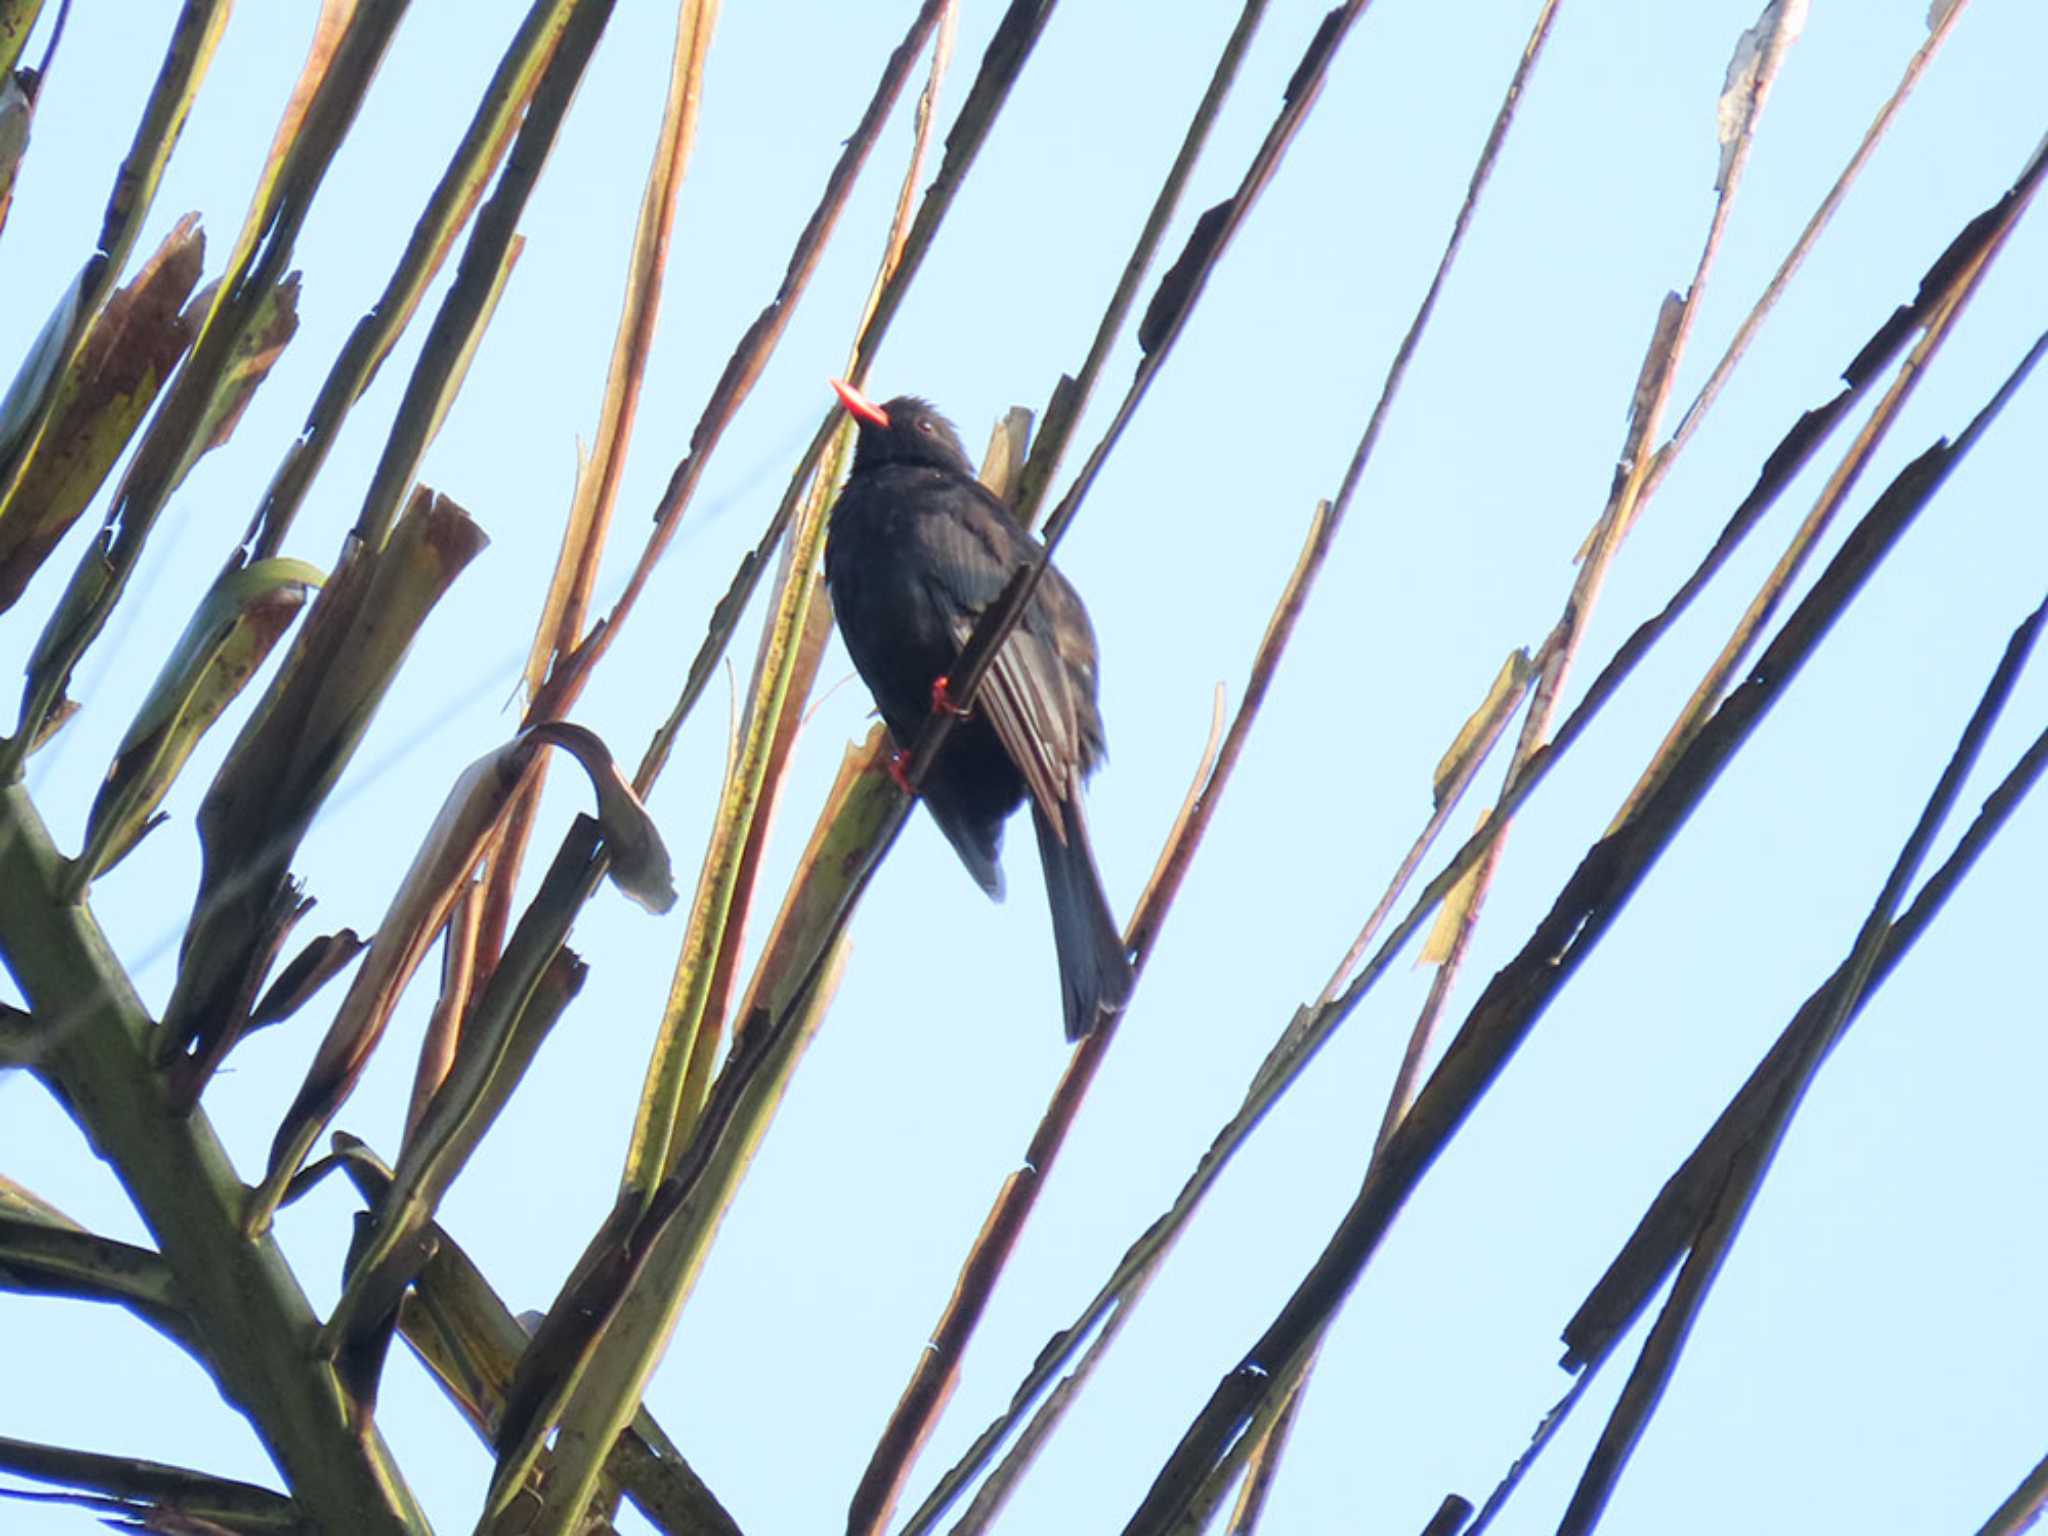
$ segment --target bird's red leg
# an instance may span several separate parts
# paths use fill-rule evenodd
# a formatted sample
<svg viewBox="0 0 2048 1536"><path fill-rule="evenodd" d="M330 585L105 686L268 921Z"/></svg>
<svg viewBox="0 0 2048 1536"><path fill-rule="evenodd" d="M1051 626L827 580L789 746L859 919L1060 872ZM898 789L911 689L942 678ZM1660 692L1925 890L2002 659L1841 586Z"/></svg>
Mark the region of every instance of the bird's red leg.
<svg viewBox="0 0 2048 1536"><path fill-rule="evenodd" d="M934 711L947 713L958 718L965 718L971 715L971 706L956 705L951 697L949 677L942 674L934 679L931 689L931 705Z"/></svg>
<svg viewBox="0 0 2048 1536"><path fill-rule="evenodd" d="M956 705L951 698L949 677L942 674L934 679L931 688L931 706L935 713L941 712L965 719L972 713L970 708ZM907 795L914 797L919 793L909 780L908 771L912 754L902 749L891 753L886 762L886 769L894 783Z"/></svg>

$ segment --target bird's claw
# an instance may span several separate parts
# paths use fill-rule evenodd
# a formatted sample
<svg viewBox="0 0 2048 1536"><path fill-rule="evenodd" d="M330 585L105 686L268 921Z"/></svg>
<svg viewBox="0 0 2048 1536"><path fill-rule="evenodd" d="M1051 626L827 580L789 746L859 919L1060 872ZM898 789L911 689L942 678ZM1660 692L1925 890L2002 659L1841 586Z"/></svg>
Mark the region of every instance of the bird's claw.
<svg viewBox="0 0 2048 1536"><path fill-rule="evenodd" d="M886 770L890 778L905 795L914 797L917 793L908 776L908 769L911 755L904 751L898 750L891 752L886 761Z"/></svg>
<svg viewBox="0 0 2048 1536"><path fill-rule="evenodd" d="M971 715L971 706L956 705L951 696L951 687L949 677L943 674L934 679L931 689L931 707L936 712L941 712L963 719Z"/></svg>

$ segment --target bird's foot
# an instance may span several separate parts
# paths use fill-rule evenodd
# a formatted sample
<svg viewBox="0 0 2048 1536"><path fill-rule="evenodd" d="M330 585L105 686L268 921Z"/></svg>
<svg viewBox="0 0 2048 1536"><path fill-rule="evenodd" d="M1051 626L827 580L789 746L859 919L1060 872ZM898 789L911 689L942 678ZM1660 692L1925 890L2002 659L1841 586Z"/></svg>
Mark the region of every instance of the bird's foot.
<svg viewBox="0 0 2048 1536"><path fill-rule="evenodd" d="M958 705L952 700L950 679L942 673L933 682L931 689L931 706L934 711L949 714L957 718L967 718L972 714L971 706Z"/></svg>
<svg viewBox="0 0 2048 1536"><path fill-rule="evenodd" d="M908 776L908 772L911 756L909 752L897 750L891 752L886 761L886 771L895 784L905 795L914 797L917 793Z"/></svg>

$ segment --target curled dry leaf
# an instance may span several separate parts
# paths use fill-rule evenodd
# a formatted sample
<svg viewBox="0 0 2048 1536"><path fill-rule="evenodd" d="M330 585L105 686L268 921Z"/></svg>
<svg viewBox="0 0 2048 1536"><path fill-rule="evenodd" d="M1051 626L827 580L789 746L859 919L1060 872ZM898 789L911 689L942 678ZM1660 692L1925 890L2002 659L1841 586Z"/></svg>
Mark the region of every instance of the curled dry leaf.
<svg viewBox="0 0 2048 1536"><path fill-rule="evenodd" d="M601 739L586 727L558 720L537 725L521 736L560 747L575 756L588 773L597 797L597 814L609 858L609 876L620 891L645 909L656 914L668 912L677 900L669 855L651 816Z"/></svg>
<svg viewBox="0 0 2048 1536"><path fill-rule="evenodd" d="M652 911L666 911L675 901L667 851L644 807L593 731L563 721L534 726L473 763L456 781L398 889L303 1084L277 1132L264 1181L254 1193L245 1219L251 1232L263 1231L302 1161L357 1082L399 998L497 834L536 752L550 743L570 750L591 774L614 881L632 898Z"/></svg>
<svg viewBox="0 0 2048 1536"><path fill-rule="evenodd" d="M278 557L225 573L205 597L169 656L122 742L91 809L85 847L73 867L73 895L133 848L198 741L256 673L305 601L307 593L321 584L324 573L303 561Z"/></svg>
<svg viewBox="0 0 2048 1536"><path fill-rule="evenodd" d="M355 1086L404 988L439 931L469 875L483 855L509 797L523 775L532 748L518 738L473 763L456 781L394 896L346 996L275 1138L265 1179L254 1195L247 1219L252 1232L266 1227L285 1187L324 1128Z"/></svg>

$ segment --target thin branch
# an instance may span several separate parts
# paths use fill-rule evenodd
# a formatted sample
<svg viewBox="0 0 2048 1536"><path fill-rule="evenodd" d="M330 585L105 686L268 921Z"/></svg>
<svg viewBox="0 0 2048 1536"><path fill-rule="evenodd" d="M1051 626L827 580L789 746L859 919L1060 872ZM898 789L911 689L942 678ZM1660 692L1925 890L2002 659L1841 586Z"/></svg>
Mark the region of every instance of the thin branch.
<svg viewBox="0 0 2048 1536"><path fill-rule="evenodd" d="M549 666L570 652L583 629L609 531L657 323L674 222L694 142L705 64L719 12L717 0L680 0L668 90L629 257L620 312L593 446L579 473L564 524L561 547L523 673L529 696L539 691ZM546 758L536 758L489 860L478 922L478 948L487 972L502 948L516 887L547 772Z"/></svg>
<svg viewBox="0 0 2048 1536"><path fill-rule="evenodd" d="M1549 739L1565 682L1593 616L1608 570L1647 502L1648 446L1658 431L1742 179L1760 115L1791 40L1793 11L1780 8L1760 49L1739 127L1726 145L1715 205L1685 298L1660 314L1635 392L1609 498L1552 634L1502 791L1503 799L1534 753ZM1428 996L1410 1034L1373 1149L1375 1159L1412 1101L1421 1066L1458 978L1505 849L1510 826L1496 806L1496 834L1442 919L1451 931L1440 955L1434 939L1427 957L1438 962ZM1550 0L1541 9L1488 148L1495 150L1555 19L1557 4ZM1293 1421L1321 1344L1318 1338L1293 1376L1276 1391L1286 1409L1262 1408L1273 1433L1284 1434ZM1277 1449L1262 1439L1254 1442L1262 1480L1269 1482ZM1256 1522L1256 1508L1247 1505L1239 1511L1248 1527Z"/></svg>
<svg viewBox="0 0 2048 1536"><path fill-rule="evenodd" d="M839 928L812 960L784 1008L740 1036L696 1124L690 1146L663 1161L672 1170L646 1202L628 1246L631 1257L622 1271L608 1266L598 1279L619 1281L608 1306L570 1316L560 1300L548 1319L561 1336L552 1339L554 1348L573 1350L594 1387L581 1406L573 1395L575 1379L550 1383L544 1402L522 1399L523 1420L500 1465L493 1506L496 1511L537 1449L546 1422L565 1412L576 1414L578 1485L600 1451L597 1418L616 1416L619 1385L643 1376L702 1254L694 1245L708 1239L710 1228L671 1225L700 1179L738 1176L727 1134L736 1116L757 1115L778 1093L776 1072L787 1070L824 1001L834 956L843 954ZM954 129L938 177L926 196L855 349L864 368L910 282L1051 12L1048 0L1016 0L996 31ZM568 670L601 652L607 627L600 624ZM610 1320L629 1308L636 1314L632 1329L611 1337ZM550 1499L549 1519L566 1521L574 1512L571 1501ZM791 562L793 584L808 585L808 563ZM608 1228L594 1239L592 1254L611 1246ZM645 1280L650 1272L663 1276L659 1294ZM855 897L872 873L872 864L852 891ZM799 468L796 485L809 475L808 465ZM537 1337L534 1358L544 1354Z"/></svg>
<svg viewBox="0 0 2048 1536"><path fill-rule="evenodd" d="M1102 317L1078 375L1062 382L1048 406L1011 504L1020 520L1030 526L1111 351L1161 242L1267 9L1267 0L1246 0L1240 16L1217 61L1208 84Z"/></svg>
<svg viewBox="0 0 2048 1536"><path fill-rule="evenodd" d="M1953 445L1939 445L1908 466L1857 527L1757 663L1630 821L1593 847L1523 948L1491 981L1314 1266L1240 1365L1219 1384L1158 1476L1128 1530L1149 1532L1175 1516L1349 1291L1406 1200L1557 994L1588 956L1730 759L1746 742L1904 531L2005 404L2039 354L2038 346ZM1205 1160L1205 1171L1254 1124L1303 1059L1295 1055L1288 1072L1263 1083ZM1296 1021L1303 1038L1326 1039L1332 1022L1327 1017ZM1154 1224L1124 1266L1179 1224L1171 1219ZM1347 998L1378 971L1368 967Z"/></svg>
<svg viewBox="0 0 2048 1536"><path fill-rule="evenodd" d="M970 710L976 692L1010 631L1020 622L1059 542L1165 362L1235 232L1247 218L1314 105L1331 60L1371 0L1347 0L1325 16L1288 83L1281 108L1240 181L1237 192L1198 221L1183 256L1165 276L1138 330L1144 355L1110 425L1045 524L1042 544L1034 559L1018 567L996 600L982 612L949 675L953 700L959 711ZM904 774L912 785L920 783L961 713L938 709L930 715L910 753ZM1340 491L1338 506L1348 500Z"/></svg>
<svg viewBox="0 0 2048 1536"><path fill-rule="evenodd" d="M272 478L244 536L243 552L250 562L277 554L304 498L351 411L403 333L501 163L559 44L569 15L580 0L534 0L505 51L469 125L421 213L397 264L376 301L357 323L330 368L298 438L291 443Z"/></svg>
<svg viewBox="0 0 2048 1536"><path fill-rule="evenodd" d="M1959 20L1969 0L1954 0L1909 60L1898 84L1882 106L1848 161L1800 233L1754 305L1737 328L1725 351L1685 412L1670 439L1658 449L1643 491L1645 499L1653 494L1710 409L1770 313L1867 164L1911 92Z"/></svg>
<svg viewBox="0 0 2048 1536"><path fill-rule="evenodd" d="M1956 802L2033 649L2048 612L2046 600L2017 628L1845 960L1830 982L1791 1067L1775 1091L1768 1116L1739 1147L1661 1313L1593 1451L1560 1525L1560 1536L1589 1536L1674 1372L1685 1343L1793 1119L1826 1056L1881 980L1877 967L1893 931L1899 906Z"/></svg>
<svg viewBox="0 0 2048 1536"><path fill-rule="evenodd" d="M1296 618L1307 601L1310 586L1357 492L1374 449L1472 221L1479 198L1489 180L1527 80L1548 31L1556 0L1549 0L1541 10L1536 27L1477 162L1433 278L1388 369L1378 398L1344 473L1334 502L1322 504L1307 547L1255 658L1244 704L1235 720L1210 784L1197 799L1195 812L1161 855L1161 870L1132 921L1129 935L1140 970L1200 841L1260 703L1278 667ZM958 1363L947 1364L949 1333L966 1324L951 1352L962 1350L994 1281L1036 1199L1039 1188L1078 1113L1102 1057L1116 1033L1113 1026L1097 1032L1076 1053L1034 1135L1024 1163L1035 1176L1025 1181L1014 1176L1005 1186L983 1228L983 1237L970 1253L946 1315L935 1338L941 1343L924 1357L862 1485L864 1489L884 1475L895 1476L898 1485L907 1472L907 1460L929 1429L928 1423L912 1440L909 1434L913 1395L922 1393L931 1405L921 1411L934 1415ZM1276 163L1275 139L1297 108L1304 114L1314 99L1322 73L1360 7L1332 11L1309 45L1288 90L1281 116L1233 202L1238 218L1272 169L1269 163L1261 170L1269 149ZM1013 1422L1025 1403L1050 1380L1050 1372L1040 1369L1013 1400L1011 1412L978 1439L967 1455L946 1474L921 1506L909 1529L931 1523L994 1452L1008 1423ZM1440 797L1438 810L1405 871L1396 881L1396 892L1420 859L1422 849L1447 817L1511 712L1505 706L1497 714L1483 745L1470 755L1462 782ZM1125 403L1126 412L1132 407L1146 377L1145 370L1161 361L1195 301L1201 278L1178 278L1188 286L1169 333L1155 342ZM1070 521L1091 470L1085 470L1048 527L1048 538L1056 535L1063 516ZM1211 233L1200 274L1220 256L1228 232L1218 229ZM905 1463L891 1475L878 1471L891 1434L901 1448L891 1452ZM1089 463L1096 469L1116 434L1114 426ZM1048 1417L1047 1430L1062 1408L1050 1401L1041 1412ZM1071 1347L1076 1347L1085 1330L1068 1335ZM1299 126L1300 116L1294 116L1285 132L1290 135ZM1028 1435L1039 1433L1036 1418ZM1170 273L1166 285L1176 284L1176 275ZM1390 890L1387 905L1395 898Z"/></svg>
<svg viewBox="0 0 2048 1536"><path fill-rule="evenodd" d="M2020 1536L2036 1524L2044 1509L2048 1509L2048 1457L2043 1457L1978 1531L1978 1536Z"/></svg>
<svg viewBox="0 0 2048 1536"><path fill-rule="evenodd" d="M258 189L192 350L170 383L96 539L90 544L32 657L16 736L0 754L0 778L11 778L60 705L78 661L102 631L167 503L192 463L232 427L235 412L228 403L253 364L251 351L280 345L271 334L297 290L288 270L298 233L380 63L405 7L394 0L364 0L328 48L316 44L281 123Z"/></svg>
<svg viewBox="0 0 2048 1536"><path fill-rule="evenodd" d="M925 0L897 48L891 53L867 107L834 166L816 209L799 237L776 294L748 328L728 360L693 431L687 453L674 470L654 513L654 526L621 593L606 616L593 625L571 655L560 658L528 711L535 718L558 716L574 704L591 670L617 637L687 511L711 455L765 367L802 296L919 53L927 43L947 0ZM808 466L798 471L797 480L806 478ZM703 669L707 681L715 660Z"/></svg>
<svg viewBox="0 0 2048 1536"><path fill-rule="evenodd" d="M763 632L736 754L714 818L695 901L681 946L628 1148L624 1184L646 1195L669 1173L699 1105L685 1091L694 1078L700 1096L723 1020L708 1011L729 934L742 918L751 888L740 876L757 862L756 822L782 776L824 635L805 661L807 624L819 587L817 572L824 542L826 491L836 477L850 434L842 422L828 458L811 481L789 536L773 613ZM856 332L853 366L858 368L865 329L901 264L911 218L911 194L928 148L935 92L951 56L951 6L947 6L934 36L932 73L920 111L894 220L886 234L881 262Z"/></svg>
<svg viewBox="0 0 2048 1536"><path fill-rule="evenodd" d="M888 1513L956 1378L961 1358L1116 1034L1118 1020L1108 1020L1078 1046L1035 1131L1018 1171L1009 1177L964 1264L951 1300L892 1418L856 1496L854 1515L870 1529ZM1307 541L1260 643L1242 700L1207 777L1184 807L1126 932L1139 977L1217 809L1329 549L1335 521L1330 503L1316 507ZM929 1530L996 1450L1005 1428L1049 1378L1043 1377L1013 1398L1011 1413L940 1480L903 1529L903 1536ZM1046 1402L1043 1428L1035 1419L1015 1454L1026 1456L1050 1431L1055 1402ZM1083 1334L1068 1335L1075 1348Z"/></svg>

